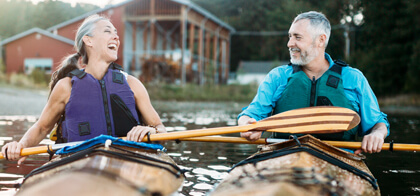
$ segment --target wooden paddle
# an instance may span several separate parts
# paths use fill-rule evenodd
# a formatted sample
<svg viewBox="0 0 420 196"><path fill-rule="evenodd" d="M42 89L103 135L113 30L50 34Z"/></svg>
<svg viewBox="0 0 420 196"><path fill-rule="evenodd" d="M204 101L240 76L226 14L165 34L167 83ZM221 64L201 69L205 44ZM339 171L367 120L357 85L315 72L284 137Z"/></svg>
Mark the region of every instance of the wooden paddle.
<svg viewBox="0 0 420 196"><path fill-rule="evenodd" d="M170 140L186 138L226 134L244 132L254 130L295 134L299 133L304 134L327 133L332 133L346 131L351 129L358 125L360 121L360 118L357 113L349 109L339 107L327 106L322 106L318 107L312 107L292 110L275 115L272 116L252 124L241 126L236 126L213 128L184 131L156 134L150 135L150 141ZM148 142L148 138L145 138L141 141Z"/></svg>
<svg viewBox="0 0 420 196"><path fill-rule="evenodd" d="M252 142L240 137L229 137L209 136L204 137L186 138L178 139L183 141L187 141L210 142L219 142L230 143L251 144L267 144L288 141L287 139L265 138L260 139ZM361 142L357 142L335 141L323 141L323 142L339 148L357 149L361 149ZM407 144L393 143L393 151L420 151L420 144ZM381 150L390 150L391 143L384 143Z"/></svg>
<svg viewBox="0 0 420 196"><path fill-rule="evenodd" d="M148 137L143 138L142 142L169 140L188 138L235 133L244 132L254 130L295 134L298 133L304 134L313 133L331 133L340 132L352 129L359 124L360 118L357 113L349 109L345 108L329 106L322 106L318 107L312 107L292 110L275 115L252 124L241 126L236 126L213 128L173 132L150 135L150 141ZM33 154L46 153L49 147L51 151L59 149L55 144L50 146L41 146L22 149L21 153L22 157ZM67 146L74 145L70 143L66 143ZM0 154L0 158L4 157ZM58 146L61 148L65 146Z"/></svg>

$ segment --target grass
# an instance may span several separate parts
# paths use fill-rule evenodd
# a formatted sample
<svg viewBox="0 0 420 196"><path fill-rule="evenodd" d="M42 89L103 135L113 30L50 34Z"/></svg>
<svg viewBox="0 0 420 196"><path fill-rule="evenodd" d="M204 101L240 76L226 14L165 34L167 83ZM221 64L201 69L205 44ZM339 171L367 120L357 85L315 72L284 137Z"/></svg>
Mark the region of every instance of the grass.
<svg viewBox="0 0 420 196"><path fill-rule="evenodd" d="M237 84L227 85L211 85L207 84L205 85L187 84L182 86L173 84L158 83L145 84L151 100L155 100L190 101L221 101L250 102L257 92L258 86L254 84L250 85L241 85ZM5 65L0 61L0 84L33 89L48 89L48 85L50 78L50 76L43 73L43 72L36 70L29 75L21 74L17 74L5 75ZM399 95L383 97L379 97L378 101L381 107L394 106L392 107L409 106L420 107L420 94L403 94Z"/></svg>
<svg viewBox="0 0 420 196"><path fill-rule="evenodd" d="M205 85L187 84L183 86L171 84L164 84L160 83L158 84L145 84L148 91L149 95L152 100L165 100L188 101L225 101L246 102L250 102L253 98L257 90L257 86L253 85Z"/></svg>
<svg viewBox="0 0 420 196"><path fill-rule="evenodd" d="M380 106L414 106L419 107L420 105L420 94L400 94L402 95L390 96L386 97L382 97L378 98L378 103L379 101Z"/></svg>

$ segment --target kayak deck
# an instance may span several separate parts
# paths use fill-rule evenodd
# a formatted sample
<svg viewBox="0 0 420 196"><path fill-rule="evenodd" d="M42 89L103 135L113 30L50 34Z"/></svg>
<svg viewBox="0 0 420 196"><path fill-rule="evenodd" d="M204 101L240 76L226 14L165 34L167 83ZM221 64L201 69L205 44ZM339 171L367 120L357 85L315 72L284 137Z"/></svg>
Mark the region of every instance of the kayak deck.
<svg viewBox="0 0 420 196"><path fill-rule="evenodd" d="M169 195L177 191L182 184L184 177L181 170L177 167L174 161L164 152L157 150L150 150L117 146L110 146L108 149L102 146L89 149L89 152L78 152L66 157L60 157L55 159L34 171L26 177L17 195L113 195Z"/></svg>
<svg viewBox="0 0 420 196"><path fill-rule="evenodd" d="M374 178L360 156L342 150L329 145L309 135L293 140L265 146L258 152L249 158L239 163L232 169L227 177L214 189L210 195L319 195L380 195L379 189Z"/></svg>

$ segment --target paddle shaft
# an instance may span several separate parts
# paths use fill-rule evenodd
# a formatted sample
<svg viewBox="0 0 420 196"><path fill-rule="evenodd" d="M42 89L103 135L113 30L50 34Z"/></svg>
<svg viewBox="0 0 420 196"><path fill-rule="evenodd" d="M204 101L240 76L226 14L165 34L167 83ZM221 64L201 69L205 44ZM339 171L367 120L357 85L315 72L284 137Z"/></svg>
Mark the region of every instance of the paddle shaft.
<svg viewBox="0 0 420 196"><path fill-rule="evenodd" d="M287 139L281 139L269 138L261 139L252 142L245 139L246 138L234 137L197 137L195 138L187 138L179 139L179 140L184 141L188 141L211 142L223 142L228 143L251 144L265 144L281 142L287 141ZM360 149L361 147L361 142L356 142L336 141L322 141L333 146L340 148L356 149ZM393 146L393 151L420 151L420 145L416 144L404 144L394 143ZM390 143L384 143L382 147L382 150L390 150Z"/></svg>
<svg viewBox="0 0 420 196"><path fill-rule="evenodd" d="M354 111L344 108L322 106L324 107L312 107L293 110L274 115L250 125L223 127L203 129L156 134L154 134L143 138L142 142L158 141L165 140L174 140L178 139L227 134L243 132L254 130L285 133L334 133L348 130L356 126L360 121L360 117ZM62 144L46 146L42 146L27 148L21 150L21 156L25 156L35 154L45 153L49 150L55 151L65 146L70 146L75 144L65 143L67 144ZM0 152L0 158L4 158L2 154Z"/></svg>
<svg viewBox="0 0 420 196"><path fill-rule="evenodd" d="M247 131L256 127L256 124L250 124L252 125L238 126L224 127L216 128L202 129L186 131L172 132L168 133L154 134L150 135L150 141L173 140L183 138L195 137L215 135L226 134L231 133L235 133ZM57 144L53 145L41 146L25 148L21 150L21 156L25 156L44 153L48 153L48 150L53 151L63 148L65 146L69 146L76 145L82 142L72 142L70 143ZM149 139L145 136L141 142L149 142ZM0 155L0 160L5 158L1 152ZM122 137L121 139L126 139L126 137Z"/></svg>
<svg viewBox="0 0 420 196"><path fill-rule="evenodd" d="M25 148L21 150L21 156L26 156L36 154L47 153L49 148L51 151L51 145L46 145L48 146L40 146L28 148ZM4 159L3 153L0 153L0 159Z"/></svg>
<svg viewBox="0 0 420 196"><path fill-rule="evenodd" d="M20 154L21 156L25 156L37 154L46 153L49 151L53 152L62 148L66 146L71 146L79 144L83 142L84 141L76 141L78 142L73 142L58 144L41 146L31 147L22 149ZM0 159L4 159L5 158L1 152L0 155Z"/></svg>

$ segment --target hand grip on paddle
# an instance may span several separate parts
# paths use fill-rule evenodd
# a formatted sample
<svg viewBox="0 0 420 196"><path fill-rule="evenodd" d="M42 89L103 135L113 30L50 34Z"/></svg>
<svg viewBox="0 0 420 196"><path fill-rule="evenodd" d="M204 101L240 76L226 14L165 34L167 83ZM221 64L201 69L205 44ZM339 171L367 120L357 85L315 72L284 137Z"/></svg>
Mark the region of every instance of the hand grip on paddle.
<svg viewBox="0 0 420 196"><path fill-rule="evenodd" d="M219 142L226 143L249 144L266 144L277 143L287 141L289 140L287 139L268 138L264 138L254 141L249 141L244 138L238 137L231 137L209 136L203 136L205 137L185 138L179 140L184 141L207 142ZM400 151L420 151L420 144L414 144L388 143L384 143L381 150ZM339 148L356 149L361 149L361 142L334 141L322 141L328 144Z"/></svg>
<svg viewBox="0 0 420 196"><path fill-rule="evenodd" d="M311 107L292 110L280 113L252 124L241 126L234 126L202 129L156 134L149 135L150 141L171 140L196 137L237 133L253 130L296 134L299 133L303 134L320 133L335 133L350 130L359 124L360 118L356 112L346 108L330 106L320 106L316 107ZM46 146L41 146L22 149L21 156L25 156L35 154L46 153L49 149L57 150L65 146L70 146L81 142L73 142L70 143ZM146 136L141 142L149 142L149 140ZM4 158L2 154L0 154L0 158Z"/></svg>
<svg viewBox="0 0 420 196"><path fill-rule="evenodd" d="M236 133L254 130L285 133L298 134L296 133L306 134L333 133L347 131L357 126L360 122L360 118L356 112L346 108L330 106L318 106L292 110L277 114L252 124L241 126L235 126L214 128L191 130L150 135L150 141L171 140L186 138ZM148 142L148 138L144 138L142 142Z"/></svg>

